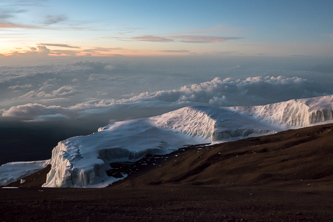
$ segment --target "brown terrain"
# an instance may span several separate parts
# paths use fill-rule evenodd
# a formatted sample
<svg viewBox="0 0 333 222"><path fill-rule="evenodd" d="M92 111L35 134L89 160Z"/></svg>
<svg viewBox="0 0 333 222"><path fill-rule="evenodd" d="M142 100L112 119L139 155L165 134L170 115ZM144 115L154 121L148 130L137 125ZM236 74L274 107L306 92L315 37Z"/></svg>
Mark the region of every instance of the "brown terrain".
<svg viewBox="0 0 333 222"><path fill-rule="evenodd" d="M118 170L108 171L109 175L117 176L121 171L130 174L127 178L109 187L101 189L49 188L39 187L44 183L49 167L26 178L26 182L21 185L18 181L9 185L20 188L14 189L0 189L0 221L154 221L333 221L333 124L329 124L282 132L277 134L209 146L201 145L182 148L171 154L164 156L156 156L148 155L143 159L135 163L112 164Z"/></svg>

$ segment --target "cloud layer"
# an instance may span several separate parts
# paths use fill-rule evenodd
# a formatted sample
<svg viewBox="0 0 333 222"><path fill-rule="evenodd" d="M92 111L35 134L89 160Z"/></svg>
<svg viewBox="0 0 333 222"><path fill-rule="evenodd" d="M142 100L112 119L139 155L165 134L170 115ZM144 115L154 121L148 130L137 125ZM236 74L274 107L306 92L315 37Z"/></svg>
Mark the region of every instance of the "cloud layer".
<svg viewBox="0 0 333 222"><path fill-rule="evenodd" d="M39 104L34 104L30 103L30 104L21 105L12 107L2 113L3 118L4 117L14 117L25 120L35 120L40 121L66 119L75 118L76 114L72 111L69 109L64 108L59 106L47 106L49 107Z"/></svg>
<svg viewBox="0 0 333 222"><path fill-rule="evenodd" d="M184 86L179 89L159 91L151 93L148 92L140 94L122 102L145 102L149 101L153 103L158 103L181 104L188 105L197 104L219 106L252 105L257 104L263 104L286 100L294 98L302 98L320 95L320 92L309 91L309 84L307 80L297 77L286 77L280 76L276 77L270 76L259 76L255 77L250 77L243 79L237 79L229 78L221 79L217 77L210 81L197 84L193 84L189 86Z"/></svg>
<svg viewBox="0 0 333 222"><path fill-rule="evenodd" d="M178 108L191 105L220 106L253 105L264 104L287 100L294 98L302 98L316 96L326 94L323 92L314 90L308 80L299 77L267 76L258 76L241 79L226 78L224 79L217 77L210 81L203 82L199 84L186 85L177 89L142 93L126 98L116 100L111 97L103 99L96 98L92 99L81 100L82 102L68 106L52 105L43 105L37 102L48 103L68 104L71 97L84 93L76 86L66 85L53 90L57 82L57 78L49 79L40 85L39 90L32 90L18 98L30 100L35 99L36 103L28 103L24 105L15 105L2 111L2 117L11 117L26 120L40 121L66 119L88 118L100 118L117 120L129 118L136 118L147 116L155 115ZM94 74L90 74L86 82L93 81L111 81L101 74L107 71L107 66L97 63L86 64L95 71L99 70L100 75ZM28 84L22 85L17 84L7 88L18 91L25 89L29 90L32 86ZM78 79L72 79L72 85L79 81ZM84 71L80 70L85 77Z"/></svg>
<svg viewBox="0 0 333 222"><path fill-rule="evenodd" d="M36 121L62 119L82 119L82 118L107 121L144 117L158 114L182 107L193 105L216 106L256 105L272 103L292 99L333 94L333 90L330 83L333 77L328 74L332 67L326 64L309 66L308 70L299 70L305 65L295 66L295 61L290 61L290 66L285 65L281 68L282 61L258 60L214 60L205 57L191 58L179 58L172 60L172 58L130 58L116 57L114 58L94 58L74 60L60 58L57 63L55 59L45 65L35 66L2 66L0 70L0 116ZM34 49L42 53L45 48Z"/></svg>

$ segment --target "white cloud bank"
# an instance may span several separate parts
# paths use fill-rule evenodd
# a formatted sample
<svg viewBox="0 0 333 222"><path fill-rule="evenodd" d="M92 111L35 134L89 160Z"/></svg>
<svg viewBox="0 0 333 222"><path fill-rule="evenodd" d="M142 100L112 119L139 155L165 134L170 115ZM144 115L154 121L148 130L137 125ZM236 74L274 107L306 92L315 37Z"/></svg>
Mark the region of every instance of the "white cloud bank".
<svg viewBox="0 0 333 222"><path fill-rule="evenodd" d="M13 117L25 120L37 120L39 121L50 120L67 119L74 118L77 116L76 112L69 109L58 106L48 106L48 107L43 105L34 103L34 104L30 103L30 104L21 105L17 106L14 106L7 110L3 111L2 116L5 117Z"/></svg>
<svg viewBox="0 0 333 222"><path fill-rule="evenodd" d="M227 78L223 79L217 77L210 81L190 85L171 90L164 90L153 92L147 92L138 94L127 99L121 99L117 100L111 99L92 99L66 108L59 106L47 106L36 103L31 103L24 105L13 106L2 113L2 117L11 117L36 121L66 119L85 118L103 118L116 120L130 118L135 118L153 115L190 105L221 106L252 105L266 104L276 102L297 98L303 98L324 95L326 94L322 91L314 89L311 82L305 79L297 77L286 77L280 76L276 77L270 76L259 76L242 79ZM58 95L65 96L75 92L72 87L68 86L53 91L53 96Z"/></svg>
<svg viewBox="0 0 333 222"><path fill-rule="evenodd" d="M317 92L309 92L307 88L308 84L306 79L295 77L281 77L283 76L273 77L268 76L266 77L259 76L257 77L249 77L245 79L237 79L227 78L223 80L217 77L210 81L197 84L193 84L189 86L184 86L177 90L160 91L152 93L142 93L130 99L134 101L147 99L155 101L181 103L200 103L218 106L248 105L269 103L292 98L293 97L299 97L316 96Z"/></svg>

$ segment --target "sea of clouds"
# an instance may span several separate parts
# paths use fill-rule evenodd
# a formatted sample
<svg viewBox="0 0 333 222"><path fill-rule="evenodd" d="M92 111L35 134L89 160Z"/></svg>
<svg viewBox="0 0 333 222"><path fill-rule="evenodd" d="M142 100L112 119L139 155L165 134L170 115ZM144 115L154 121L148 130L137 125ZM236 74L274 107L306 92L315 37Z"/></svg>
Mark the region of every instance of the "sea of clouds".
<svg viewBox="0 0 333 222"><path fill-rule="evenodd" d="M328 76L327 71L323 72L318 67L305 70L289 66L284 69L266 65L261 67L257 64L250 67L249 63L230 62L223 64L214 64L210 61L199 65L194 62L182 61L164 62L160 60L156 61L126 60L117 58L117 60L78 61L56 64L21 66L2 66L0 70L0 115L4 118L9 118L27 121L50 121L97 118L106 121L112 121L152 116L186 106L196 105L215 106L259 105L294 99L325 95L333 93L323 76Z"/></svg>

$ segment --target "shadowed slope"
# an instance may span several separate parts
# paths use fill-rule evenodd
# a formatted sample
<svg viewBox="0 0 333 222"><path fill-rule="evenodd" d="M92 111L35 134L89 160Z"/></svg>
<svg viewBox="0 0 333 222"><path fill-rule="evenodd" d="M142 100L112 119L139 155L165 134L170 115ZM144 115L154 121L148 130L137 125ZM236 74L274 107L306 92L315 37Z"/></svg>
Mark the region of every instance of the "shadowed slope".
<svg viewBox="0 0 333 222"><path fill-rule="evenodd" d="M135 220L150 221L332 221L333 217L333 181L333 165L332 161L333 149L333 124L295 130L291 130L273 135L210 146L199 145L181 149L171 154L164 156L156 156L148 155L143 159L133 164L113 164L113 167L129 173L129 177L105 189L27 188L40 186L45 180L49 167L26 178L26 182L22 184L16 183L10 185L23 187L19 189L0 189L0 217L4 221L59 221L65 219L69 221L131 221Z"/></svg>
<svg viewBox="0 0 333 222"><path fill-rule="evenodd" d="M227 184L239 184L294 183L307 184L314 181L326 183L332 183L333 175L333 124L328 124L295 130L291 130L268 136L253 138L211 146L181 149L165 157L152 157L147 160L139 161L135 166L137 172L131 175L123 181L117 183L116 186L125 186L174 183L181 184L204 184L208 185Z"/></svg>
<svg viewBox="0 0 333 222"><path fill-rule="evenodd" d="M116 175L122 172L129 175L125 180L117 182L111 186L135 186L167 184L217 185L251 185L258 184L273 185L284 184L297 185L320 184L321 188L328 189L333 183L333 124L328 124L294 130L290 130L272 135L213 145L212 146L198 145L182 148L168 155L148 155L139 161L132 163L119 163L119 166L112 165L113 171L107 171L108 175ZM49 168L47 168L32 175L24 179L28 182L22 184L16 183L11 184L11 186L29 187L40 186L45 182L45 178ZM33 183L28 181L38 181Z"/></svg>

